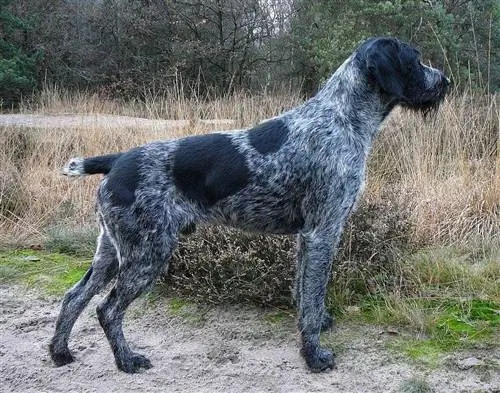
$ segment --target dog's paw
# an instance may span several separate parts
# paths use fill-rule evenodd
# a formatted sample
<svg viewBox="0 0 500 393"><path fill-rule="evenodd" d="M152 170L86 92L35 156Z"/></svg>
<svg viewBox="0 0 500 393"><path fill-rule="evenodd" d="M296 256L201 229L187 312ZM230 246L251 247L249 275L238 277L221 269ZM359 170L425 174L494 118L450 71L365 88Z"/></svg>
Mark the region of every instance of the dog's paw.
<svg viewBox="0 0 500 393"><path fill-rule="evenodd" d="M305 360L307 365L312 372L322 372L328 370L332 370L336 368L335 361L334 362L335 356L332 351L318 347L307 346L302 348L301 353Z"/></svg>
<svg viewBox="0 0 500 393"><path fill-rule="evenodd" d="M129 373L135 373L139 372L141 368L145 369L149 369L153 367L149 359L143 355L135 353L132 353L131 356L126 359L121 360L116 362L118 368L122 371Z"/></svg>
<svg viewBox="0 0 500 393"><path fill-rule="evenodd" d="M67 347L65 350L57 352L54 349L51 344L50 349L50 354L53 361L56 366L59 367L73 362L74 358L71 353Z"/></svg>

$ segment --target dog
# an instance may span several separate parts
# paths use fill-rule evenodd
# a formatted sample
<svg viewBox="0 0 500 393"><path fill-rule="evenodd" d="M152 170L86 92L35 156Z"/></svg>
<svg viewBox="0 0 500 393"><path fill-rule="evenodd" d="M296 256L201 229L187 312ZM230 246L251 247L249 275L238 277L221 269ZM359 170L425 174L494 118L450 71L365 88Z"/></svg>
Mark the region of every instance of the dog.
<svg viewBox="0 0 500 393"><path fill-rule="evenodd" d="M334 353L319 345L320 331L331 326L332 319L323 306L332 262L345 222L354 207L364 185L367 159L373 141L382 122L396 105L426 114L437 109L449 89L450 81L442 71L423 64L416 49L393 37L376 37L364 41L329 79L316 95L299 106L249 129L186 137L181 139L149 143L126 152L95 157L71 159L62 172L68 176L104 174L97 195L97 216L100 232L92 265L82 279L66 293L50 345L50 353L55 365L60 366L74 361L67 344L76 320L91 298L115 278L114 286L97 307L98 318L113 351L117 367L124 372L133 373L153 366L146 357L131 350L123 336L122 323L127 307L154 282L160 272L164 271L182 233L192 232L197 224L223 224L249 231L279 234L297 234L297 257L296 298L302 344L301 353L311 371L318 372L335 368Z"/></svg>

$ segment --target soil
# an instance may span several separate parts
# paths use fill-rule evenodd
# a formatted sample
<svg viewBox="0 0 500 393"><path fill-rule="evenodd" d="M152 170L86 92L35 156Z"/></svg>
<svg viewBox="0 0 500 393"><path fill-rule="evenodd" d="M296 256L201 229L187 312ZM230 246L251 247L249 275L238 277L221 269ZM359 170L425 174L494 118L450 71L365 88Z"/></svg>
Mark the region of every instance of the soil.
<svg viewBox="0 0 500 393"><path fill-rule="evenodd" d="M190 120L180 120L148 119L135 117L104 114L99 114L57 114L53 115L41 114L0 114L0 126L32 127L37 128L93 128L116 129L122 129L126 127L137 129L157 130L174 129L180 129L188 127L192 125ZM234 121L230 119L209 119L205 120L198 120L197 124L204 127L225 128L234 125Z"/></svg>
<svg viewBox="0 0 500 393"><path fill-rule="evenodd" d="M207 309L189 305L175 312L164 298L153 301L147 297L139 299L128 311L124 331L133 349L149 357L154 367L138 374L128 375L116 369L111 351L95 315L96 298L84 312L75 325L69 347L77 360L61 368L53 365L48 354L48 346L58 312L60 299L48 298L14 285L0 285L0 392L10 392L233 392L427 392L431 390L403 390L403 383L411 379L426 381L436 393L467 392L500 392L500 378L491 365L499 362L499 353L495 350L450 355L441 366L432 368L411 362L402 355L387 349L386 342L396 332L378 328L342 323L331 332L323 334L323 338L332 343L337 353L337 370L318 374L309 372L299 354L299 341L293 317L277 322L271 322L263 310L232 307Z"/></svg>

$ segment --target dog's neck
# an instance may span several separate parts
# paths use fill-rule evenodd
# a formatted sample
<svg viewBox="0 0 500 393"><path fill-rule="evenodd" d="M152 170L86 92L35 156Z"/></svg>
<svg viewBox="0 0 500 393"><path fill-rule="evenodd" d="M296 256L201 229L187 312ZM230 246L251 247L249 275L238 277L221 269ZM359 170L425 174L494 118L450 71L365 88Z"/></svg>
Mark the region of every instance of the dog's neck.
<svg viewBox="0 0 500 393"><path fill-rule="evenodd" d="M344 62L328 80L312 100L316 106L320 102L326 111L330 111L337 118L332 120L341 122L345 129L350 129L361 137L369 139L369 144L377 134L383 121L395 106L385 102L381 96L379 91L371 87L367 77L362 70L358 59L353 55ZM345 122L346 118L350 121Z"/></svg>

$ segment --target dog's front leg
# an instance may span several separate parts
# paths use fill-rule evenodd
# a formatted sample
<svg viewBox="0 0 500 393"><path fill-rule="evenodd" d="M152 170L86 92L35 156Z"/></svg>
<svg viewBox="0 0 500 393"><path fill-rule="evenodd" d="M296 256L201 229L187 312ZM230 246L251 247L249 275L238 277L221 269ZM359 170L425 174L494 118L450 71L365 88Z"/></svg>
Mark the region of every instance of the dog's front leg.
<svg viewBox="0 0 500 393"><path fill-rule="evenodd" d="M296 273L296 277L295 284L293 292L293 296L297 309L300 310L301 297L303 292L304 260L307 254L306 247L307 243L304 238L302 234L297 234L297 254ZM324 308L323 312L321 326L321 331L325 331L331 329L334 324L334 319Z"/></svg>
<svg viewBox="0 0 500 393"><path fill-rule="evenodd" d="M301 235L301 249L299 253L302 268L298 278L299 312L299 326L302 337L302 354L313 373L335 368L334 354L329 350L320 347L319 339L323 321L324 311L324 305L327 283L335 247L337 242L332 240L332 235L330 231L321 234L316 231Z"/></svg>

